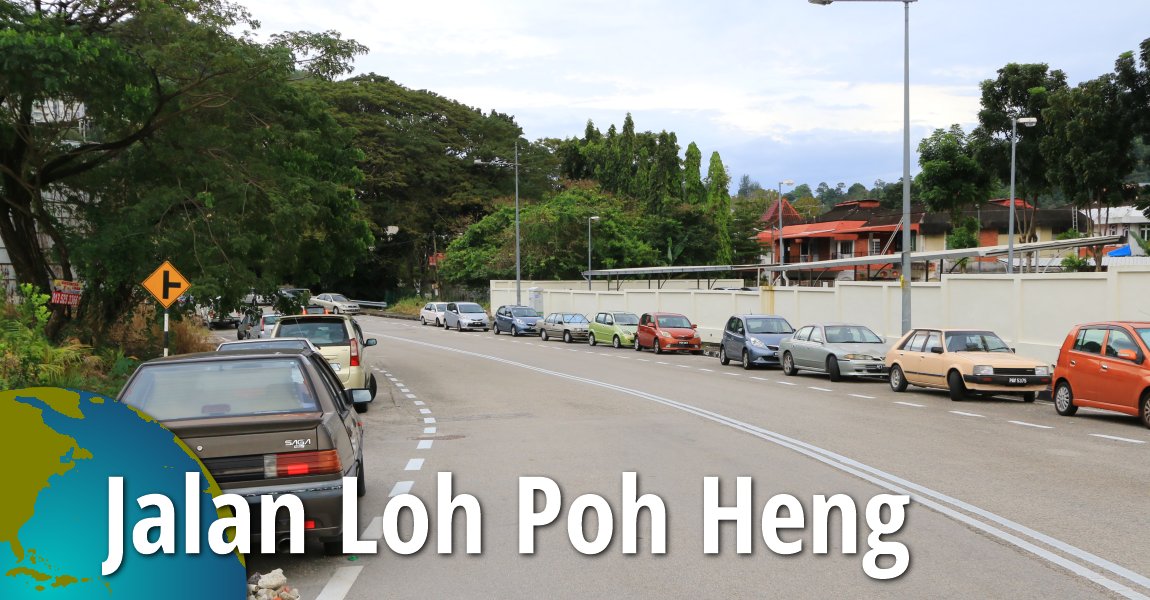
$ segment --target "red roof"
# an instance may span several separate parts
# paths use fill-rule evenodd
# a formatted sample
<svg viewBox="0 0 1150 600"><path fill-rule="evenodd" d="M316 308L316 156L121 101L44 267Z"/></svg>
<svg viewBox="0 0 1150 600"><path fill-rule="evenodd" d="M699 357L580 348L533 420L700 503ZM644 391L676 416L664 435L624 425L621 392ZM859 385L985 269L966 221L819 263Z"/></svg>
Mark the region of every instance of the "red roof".
<svg viewBox="0 0 1150 600"><path fill-rule="evenodd" d="M784 225L801 223L805 220L784 197L780 199L782 203L783 219ZM771 205L761 219L763 222L772 223L777 225L779 221L779 200L775 200Z"/></svg>

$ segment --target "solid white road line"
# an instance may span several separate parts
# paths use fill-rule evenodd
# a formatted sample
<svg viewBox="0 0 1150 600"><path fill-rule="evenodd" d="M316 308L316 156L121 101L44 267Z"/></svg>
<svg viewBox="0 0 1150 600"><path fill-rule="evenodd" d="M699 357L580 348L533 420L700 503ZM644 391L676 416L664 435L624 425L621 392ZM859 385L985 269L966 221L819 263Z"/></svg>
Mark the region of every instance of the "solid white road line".
<svg viewBox="0 0 1150 600"><path fill-rule="evenodd" d="M324 587L316 598L316 600L342 600L346 597L362 570L363 566L356 566L352 567L338 567L332 577Z"/></svg>
<svg viewBox="0 0 1150 600"><path fill-rule="evenodd" d="M389 497L393 497L399 495L409 493L413 487L414 481L397 481L394 485L392 489L389 493Z"/></svg>
<svg viewBox="0 0 1150 600"><path fill-rule="evenodd" d="M377 334L399 342L415 344L479 358L568 380L608 389L670 407L732 429L746 433L816 460L829 467L854 476L897 494L910 495L914 501L952 519L984 532L1048 562L1105 587L1127 598L1147 599L1145 595L1087 566L1091 566L1150 590L1150 578L1108 560L979 507L839 454L805 442L701 408L638 390L523 363L496 356L387 335ZM1080 564L1035 543L1044 544L1086 564Z"/></svg>
<svg viewBox="0 0 1150 600"><path fill-rule="evenodd" d="M417 450L421 450L430 449L433 443L433 440L420 440L417 445Z"/></svg>
<svg viewBox="0 0 1150 600"><path fill-rule="evenodd" d="M960 411L955 411L947 411L953 414L957 415L970 417L985 418L984 415Z"/></svg>
<svg viewBox="0 0 1150 600"><path fill-rule="evenodd" d="M876 399L874 398L876 397L859 394L850 393L852 394L847 394L850 396L863 399Z"/></svg>
<svg viewBox="0 0 1150 600"><path fill-rule="evenodd" d="M926 405L917 404L908 402L900 401L895 401L894 403L896 404L913 407L923 407Z"/></svg>
<svg viewBox="0 0 1150 600"><path fill-rule="evenodd" d="M421 470L424 463L426 459L420 458L409 459L404 471L417 471Z"/></svg>
<svg viewBox="0 0 1150 600"><path fill-rule="evenodd" d="M1101 434L1088 434L1092 436L1111 440L1137 444L1146 444L1147 442L1139 440L1107 435Z"/></svg>
<svg viewBox="0 0 1150 600"><path fill-rule="evenodd" d="M1025 422L1019 421L1015 421L1007 421L1010 423L1034 428L1049 429L1053 429L1053 427Z"/></svg>

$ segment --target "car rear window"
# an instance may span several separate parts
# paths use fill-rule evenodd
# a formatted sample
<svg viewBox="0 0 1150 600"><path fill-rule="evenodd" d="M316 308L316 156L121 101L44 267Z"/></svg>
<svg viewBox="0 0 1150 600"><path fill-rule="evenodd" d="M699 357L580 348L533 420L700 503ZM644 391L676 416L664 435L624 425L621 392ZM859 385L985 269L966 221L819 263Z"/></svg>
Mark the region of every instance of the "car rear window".
<svg viewBox="0 0 1150 600"><path fill-rule="evenodd" d="M346 345L350 343L347 329L342 320L310 320L308 321L285 321L280 323L276 337L305 337L317 346Z"/></svg>
<svg viewBox="0 0 1150 600"><path fill-rule="evenodd" d="M297 349L299 350L308 349L308 345L305 341L297 339L285 339L281 340L272 338L255 341L230 342L219 344L218 351L261 350L276 350Z"/></svg>
<svg viewBox="0 0 1150 600"><path fill-rule="evenodd" d="M222 360L206 362L143 365L121 397L121 401L161 421L242 416L249 415L300 412L313 412L319 410L315 396L306 382L298 359L266 359Z"/></svg>

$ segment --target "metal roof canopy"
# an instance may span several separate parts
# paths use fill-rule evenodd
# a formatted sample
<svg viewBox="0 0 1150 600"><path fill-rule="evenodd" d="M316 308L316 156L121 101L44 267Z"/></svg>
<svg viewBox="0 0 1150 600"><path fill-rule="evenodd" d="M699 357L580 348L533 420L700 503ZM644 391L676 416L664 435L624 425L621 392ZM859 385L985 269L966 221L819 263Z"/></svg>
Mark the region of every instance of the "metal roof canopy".
<svg viewBox="0 0 1150 600"><path fill-rule="evenodd" d="M900 261L900 253L831 260L769 265L763 264L647 267L591 270L582 272L584 278L598 276L611 277L665 275L684 273L707 273L752 270L774 272L788 270L814 270L830 268L894 263ZM1014 252L1019 253L1053 250L1089 246L1119 244L1127 238L1123 235L1114 235L1030 243L1014 244ZM1009 251L1009 245L995 246L911 253L911 262L918 262L971 257L986 257L1007 255Z"/></svg>

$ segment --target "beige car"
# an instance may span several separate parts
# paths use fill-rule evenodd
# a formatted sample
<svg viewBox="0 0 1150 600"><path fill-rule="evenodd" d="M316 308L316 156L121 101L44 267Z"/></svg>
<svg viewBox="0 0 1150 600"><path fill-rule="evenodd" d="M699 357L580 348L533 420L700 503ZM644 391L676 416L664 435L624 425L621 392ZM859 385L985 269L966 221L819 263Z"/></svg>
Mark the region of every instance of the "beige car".
<svg viewBox="0 0 1150 600"><path fill-rule="evenodd" d="M1033 403L1038 392L1048 389L1051 381L1051 367L1038 360L1020 356L993 332L980 330L934 329L918 328L905 334L886 355L890 387L897 392L905 391L908 385L948 390L952 400L961 400L972 394L985 395L1011 394L1021 396L1024 401Z"/></svg>
<svg viewBox="0 0 1150 600"><path fill-rule="evenodd" d="M377 383L363 358L365 348L377 345L377 339L365 338L362 330L354 318L347 315L292 315L279 317L271 334L272 338L294 337L308 339L317 347L336 373L345 389L366 388L370 390L373 399L377 390ZM357 406L366 410L366 404Z"/></svg>

